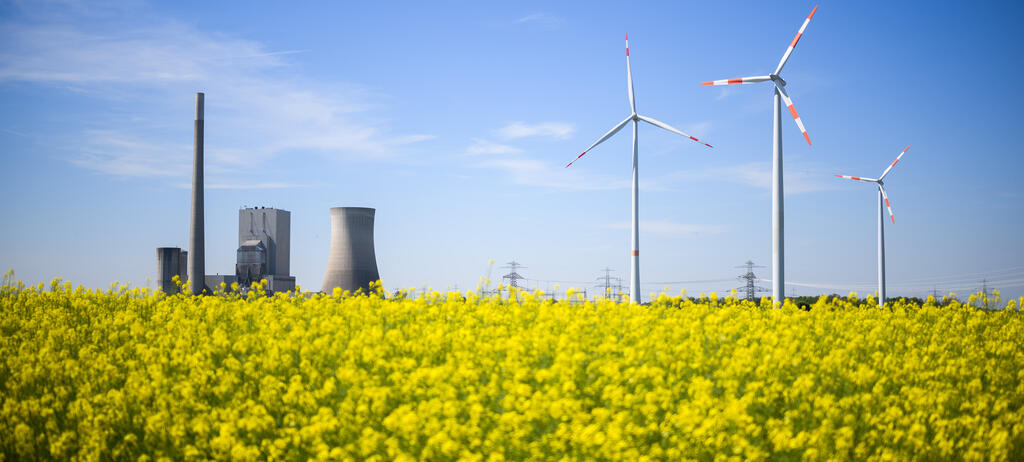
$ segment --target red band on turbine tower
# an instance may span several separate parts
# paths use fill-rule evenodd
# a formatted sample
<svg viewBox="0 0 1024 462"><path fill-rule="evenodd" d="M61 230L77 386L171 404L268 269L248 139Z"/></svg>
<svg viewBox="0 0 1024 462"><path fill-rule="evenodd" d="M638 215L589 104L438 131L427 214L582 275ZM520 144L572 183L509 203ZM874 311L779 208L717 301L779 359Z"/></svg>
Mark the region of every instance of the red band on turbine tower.
<svg viewBox="0 0 1024 462"><path fill-rule="evenodd" d="M637 256L639 255L639 251L637 250L632 250L631 255L633 256Z"/></svg>

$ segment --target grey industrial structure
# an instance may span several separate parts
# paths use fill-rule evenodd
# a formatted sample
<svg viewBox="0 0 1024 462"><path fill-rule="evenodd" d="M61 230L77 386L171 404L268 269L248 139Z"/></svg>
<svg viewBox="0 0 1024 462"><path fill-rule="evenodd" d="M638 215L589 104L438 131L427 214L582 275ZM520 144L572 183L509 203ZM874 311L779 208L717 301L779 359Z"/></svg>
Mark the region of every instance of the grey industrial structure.
<svg viewBox="0 0 1024 462"><path fill-rule="evenodd" d="M290 211L263 207L244 208L239 210L238 244L234 274L207 275L205 269L204 206L204 93L198 92L195 101L194 153L189 252L177 247L157 247L157 288L168 294L178 293L178 286L172 279L178 275L181 284L191 280L191 294L196 295L223 287L230 288L236 281L242 290L261 280L267 280L265 289L272 292L290 291L295 288L295 277L290 275ZM371 282L379 280L374 250L373 233L375 208L337 207L331 209L332 235L328 263L323 283L323 291L330 292L337 287L350 291L369 288Z"/></svg>
<svg viewBox="0 0 1024 462"><path fill-rule="evenodd" d="M375 214L375 209L358 207L335 207L330 209L331 219L331 242L327 267L322 286L322 292L331 293L335 287L346 291L355 291L361 288L367 290L372 282L380 280L375 257L373 233Z"/></svg>
<svg viewBox="0 0 1024 462"><path fill-rule="evenodd" d="M236 279L240 286L247 287L263 279L267 280L267 289L277 292L294 290L295 278L289 275L290 257L290 211L271 208L259 207L239 210L238 244L235 273Z"/></svg>
<svg viewBox="0 0 1024 462"><path fill-rule="evenodd" d="M188 271L187 267L188 263L188 252L176 247L161 247L157 249L157 273L156 282L159 289L169 294L174 294L178 292L178 285L173 281L174 276L178 276L181 284L184 284L188 279Z"/></svg>

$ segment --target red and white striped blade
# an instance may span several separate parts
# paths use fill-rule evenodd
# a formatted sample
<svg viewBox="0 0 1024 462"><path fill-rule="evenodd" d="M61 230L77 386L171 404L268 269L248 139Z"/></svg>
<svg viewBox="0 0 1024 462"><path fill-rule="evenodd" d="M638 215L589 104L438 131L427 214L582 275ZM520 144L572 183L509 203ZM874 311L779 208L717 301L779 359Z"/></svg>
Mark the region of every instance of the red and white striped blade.
<svg viewBox="0 0 1024 462"><path fill-rule="evenodd" d="M706 82L702 82L701 85L716 85L751 84L771 80L771 76L755 76L753 77L748 77L729 79L717 80Z"/></svg>
<svg viewBox="0 0 1024 462"><path fill-rule="evenodd" d="M803 23L798 32L785 52L777 68L773 74L778 75L781 71L788 60L795 47L801 38L806 28L816 11L817 7L816 5Z"/></svg>
<svg viewBox="0 0 1024 462"><path fill-rule="evenodd" d="M629 53L628 34L626 36L626 47L627 69L628 90L630 103L632 112L636 113L635 99L633 83L631 74L631 70L629 57Z"/></svg>
<svg viewBox="0 0 1024 462"><path fill-rule="evenodd" d="M709 144L683 132L677 129L655 119L640 115L638 115L638 118L653 125L689 138L690 139L696 142L703 144L708 147L714 147Z"/></svg>
<svg viewBox="0 0 1024 462"><path fill-rule="evenodd" d="M876 184L878 180L870 178L868 178L860 177L836 174L833 176L859 181L872 182L876 182Z"/></svg>
<svg viewBox="0 0 1024 462"><path fill-rule="evenodd" d="M891 207L890 202L884 188L880 183L878 186L883 198L887 209L891 219L892 223L895 224L894 214Z"/></svg>
<svg viewBox="0 0 1024 462"><path fill-rule="evenodd" d="M566 165L566 169L573 164L577 160L593 149L595 147L609 138L619 131L632 119L632 115L631 115L610 130L589 147L588 149L584 151L568 164Z"/></svg>
<svg viewBox="0 0 1024 462"><path fill-rule="evenodd" d="M880 179L884 179L884 178L896 164L909 148L909 144L897 157L886 169L880 177Z"/></svg>
<svg viewBox="0 0 1024 462"><path fill-rule="evenodd" d="M786 106L796 123L809 145L811 144L808 134L797 112L796 111L792 100L782 85L777 82L774 82L782 97Z"/></svg>

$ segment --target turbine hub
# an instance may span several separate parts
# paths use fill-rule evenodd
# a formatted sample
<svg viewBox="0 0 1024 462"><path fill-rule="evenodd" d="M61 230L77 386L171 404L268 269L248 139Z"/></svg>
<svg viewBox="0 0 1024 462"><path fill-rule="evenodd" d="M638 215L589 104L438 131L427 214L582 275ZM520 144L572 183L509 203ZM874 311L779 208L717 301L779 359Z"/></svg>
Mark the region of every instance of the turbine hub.
<svg viewBox="0 0 1024 462"><path fill-rule="evenodd" d="M783 87L786 86L786 81L779 76L775 74L773 74L769 77L774 81L776 81L782 85Z"/></svg>
<svg viewBox="0 0 1024 462"><path fill-rule="evenodd" d="M632 115L631 119L634 121L639 121L639 119L638 114L634 112Z"/></svg>

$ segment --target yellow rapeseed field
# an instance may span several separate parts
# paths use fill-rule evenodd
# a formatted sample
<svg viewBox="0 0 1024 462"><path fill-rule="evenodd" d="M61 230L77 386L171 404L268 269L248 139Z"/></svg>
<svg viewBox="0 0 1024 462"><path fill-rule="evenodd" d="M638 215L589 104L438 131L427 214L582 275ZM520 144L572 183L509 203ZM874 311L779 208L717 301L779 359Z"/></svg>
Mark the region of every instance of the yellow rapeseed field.
<svg viewBox="0 0 1024 462"><path fill-rule="evenodd" d="M855 298L821 299L808 312L788 304L779 310L726 297L695 301L662 295L645 307L614 302L552 301L532 293L514 293L512 299L453 292L401 297L295 294L192 297L114 286L108 291L89 291L56 281L49 287L6 283L0 291L0 460L66 459L171 460L219 459L428 460L832 460L926 459L1024 460L1024 316L1013 302L1003 311L982 311L953 301L947 306L892 301L884 311Z"/></svg>

